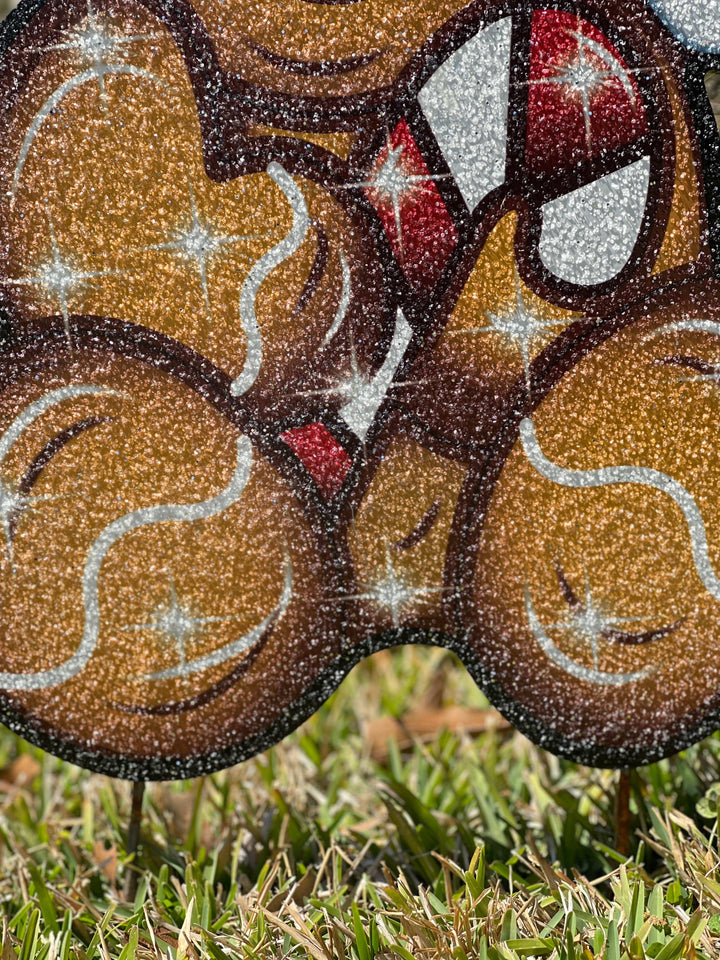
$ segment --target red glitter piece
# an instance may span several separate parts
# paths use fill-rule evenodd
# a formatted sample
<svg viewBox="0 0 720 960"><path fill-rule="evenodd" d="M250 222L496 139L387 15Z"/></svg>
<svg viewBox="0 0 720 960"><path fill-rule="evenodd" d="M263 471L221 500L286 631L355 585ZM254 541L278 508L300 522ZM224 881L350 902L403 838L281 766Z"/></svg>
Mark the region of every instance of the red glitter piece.
<svg viewBox="0 0 720 960"><path fill-rule="evenodd" d="M527 124L526 159L531 174L538 175L545 171L565 170L579 162L593 160L605 151L629 144L647 132L647 120L639 86L627 63L601 31L575 15L554 10L541 10L533 13Z"/></svg>
<svg viewBox="0 0 720 960"><path fill-rule="evenodd" d="M405 120L401 120L390 135L387 143L380 153L365 186L366 195L377 211L388 237L394 253L406 277L414 286L432 288L439 278L458 239L456 229L427 166ZM390 187L400 185L405 177L406 190L394 193Z"/></svg>
<svg viewBox="0 0 720 960"><path fill-rule="evenodd" d="M289 430L282 434L281 438L296 454L315 481L323 495L329 499L338 493L353 462L347 452L321 422L315 422L304 426Z"/></svg>

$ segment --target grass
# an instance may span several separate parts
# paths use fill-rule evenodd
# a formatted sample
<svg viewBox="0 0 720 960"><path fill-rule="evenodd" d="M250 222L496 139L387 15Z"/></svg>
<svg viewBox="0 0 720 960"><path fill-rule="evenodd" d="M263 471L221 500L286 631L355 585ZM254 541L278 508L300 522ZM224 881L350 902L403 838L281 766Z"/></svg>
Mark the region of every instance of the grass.
<svg viewBox="0 0 720 960"><path fill-rule="evenodd" d="M517 734L496 724L474 738L444 730L403 752L391 741L385 756L375 760L370 749L378 716L457 703L483 710L487 705L462 668L445 651L413 648L378 655L356 669L332 700L294 735L264 755L229 771L189 783L150 785L145 801L139 887L134 903L125 902L121 892L127 865L124 843L129 803L129 785L85 772L44 755L6 733L0 740L0 916L4 917L0 960L47 958L312 958L448 960L548 957L556 960L714 958L720 955L720 860L717 842L720 742L716 737L672 760L643 769L632 778L632 855L625 859L613 847L616 774L579 767L539 751Z"/></svg>

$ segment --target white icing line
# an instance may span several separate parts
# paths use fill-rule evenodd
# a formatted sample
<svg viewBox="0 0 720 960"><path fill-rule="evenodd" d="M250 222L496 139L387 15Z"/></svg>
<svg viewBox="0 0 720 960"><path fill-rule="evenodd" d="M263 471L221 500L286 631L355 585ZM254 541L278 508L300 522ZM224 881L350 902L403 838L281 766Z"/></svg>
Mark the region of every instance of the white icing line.
<svg viewBox="0 0 720 960"><path fill-rule="evenodd" d="M118 395L117 391L102 387L89 385L77 385L63 387L48 393L36 401L27 406L0 437L0 466L2 465L11 448L27 428L46 411L67 399L91 395Z"/></svg>
<svg viewBox="0 0 720 960"><path fill-rule="evenodd" d="M258 324L255 306L260 287L273 270L292 256L299 248L306 237L310 222L306 203L303 195L292 178L279 163L273 162L267 167L267 172L283 192L293 212L293 223L287 235L259 259L252 268L242 287L239 308L241 324L246 337L247 345L246 359L243 370L230 386L232 396L240 396L252 387L258 376L262 359L262 340Z"/></svg>
<svg viewBox="0 0 720 960"><path fill-rule="evenodd" d="M536 471L542 476L559 485L575 488L592 488L625 483L630 483L655 489L669 496L681 510L687 523L695 568L705 588L716 600L720 600L720 581L716 575L710 558L705 525L696 501L686 488L676 480L664 473L650 468L634 466L619 466L588 470L576 470L560 467L546 458L540 449L532 420L526 417L520 423L520 437L525 454Z"/></svg>
<svg viewBox="0 0 720 960"><path fill-rule="evenodd" d="M119 64L102 66L102 71L95 67L89 69L67 80L51 94L35 116L26 135L16 164L11 191L11 204L15 201L21 175L33 143L42 125L58 106L65 96L80 86L90 81L103 79L105 75L128 75L143 78L164 87L168 87L166 83L158 77L140 68L129 65Z"/></svg>
<svg viewBox="0 0 720 960"><path fill-rule="evenodd" d="M363 441L392 384L393 379L413 335L413 332L401 309L398 309L395 327L391 344L382 366L375 377L360 388L351 401L339 410L339 414L351 430Z"/></svg>
<svg viewBox="0 0 720 960"><path fill-rule="evenodd" d="M325 336L322 346L326 345L334 338L346 316L351 300L352 291L351 274L348 262L344 252L340 252L340 257L342 273L342 284L340 300L334 321Z"/></svg>

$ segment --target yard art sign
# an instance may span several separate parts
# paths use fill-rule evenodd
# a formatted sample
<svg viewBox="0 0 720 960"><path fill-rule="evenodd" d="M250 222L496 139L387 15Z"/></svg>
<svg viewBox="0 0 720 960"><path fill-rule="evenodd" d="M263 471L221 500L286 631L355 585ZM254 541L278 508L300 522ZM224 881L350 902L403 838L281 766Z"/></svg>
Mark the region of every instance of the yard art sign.
<svg viewBox="0 0 720 960"><path fill-rule="evenodd" d="M295 728L335 690L350 667L377 649L409 641L453 649L496 706L534 741L562 755L595 765L628 766L666 756L720 727L720 141L703 80L720 62L720 0L506 0L22 0L0 37L0 717L29 740L88 768L131 779L179 778L216 770L265 749Z"/></svg>

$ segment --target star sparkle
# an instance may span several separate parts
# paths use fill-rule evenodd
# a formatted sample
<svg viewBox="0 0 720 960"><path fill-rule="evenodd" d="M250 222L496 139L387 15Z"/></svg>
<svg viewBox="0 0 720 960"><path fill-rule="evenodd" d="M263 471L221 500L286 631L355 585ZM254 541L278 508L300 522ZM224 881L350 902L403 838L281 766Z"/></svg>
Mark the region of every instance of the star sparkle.
<svg viewBox="0 0 720 960"><path fill-rule="evenodd" d="M238 619L238 615L218 616L196 616L190 607L179 602L173 577L170 577L170 601L162 604L151 613L149 621L141 624L133 624L123 629L133 631L149 630L158 632L176 648L180 665L186 665L186 643L203 631L208 624Z"/></svg>
<svg viewBox="0 0 720 960"><path fill-rule="evenodd" d="M515 304L507 313L486 313L487 325L463 330L453 330L448 332L449 336L492 334L498 335L515 346L521 353L527 390L530 390L530 365L531 353L537 340L551 335L554 329L569 324L567 319L551 320L538 317L525 302L519 276L515 273Z"/></svg>
<svg viewBox="0 0 720 960"><path fill-rule="evenodd" d="M87 18L80 24L67 31L67 40L39 48L45 51L66 51L74 56L79 69L89 71L96 76L103 105L107 107L105 79L123 61L124 49L133 44L158 38L160 34L125 34L111 27L105 18L98 16L92 5L91 0L87 0Z"/></svg>
<svg viewBox="0 0 720 960"><path fill-rule="evenodd" d="M328 397L335 396L339 397L344 401L342 410L351 405L357 412L359 419L372 420L387 392L388 388L379 378L368 377L361 369L358 363L354 341L351 336L349 356L350 366L349 372L332 382L328 386L315 389L295 391L295 396L321 396Z"/></svg>
<svg viewBox="0 0 720 960"><path fill-rule="evenodd" d="M78 269L73 262L62 254L56 236L52 220L50 220L49 229L51 248L51 257L41 264L35 273L16 279L9 278L5 281L11 286L29 286L37 288L41 295L59 304L68 343L72 342L69 321L71 303L83 289L97 279L121 273L123 271L112 270L86 271Z"/></svg>
<svg viewBox="0 0 720 960"><path fill-rule="evenodd" d="M607 68L594 64L587 59L586 47L582 35L577 33L577 53L575 61L559 68L555 76L549 79L548 82L559 83L569 91L579 96L581 100L585 127L586 143L589 151L592 147L592 100L614 76Z"/></svg>
<svg viewBox="0 0 720 960"><path fill-rule="evenodd" d="M357 360L354 337L350 334L350 371L326 387L295 392L295 396L339 396L345 401L338 412L345 422L361 441L363 448L366 434L383 402L390 392L399 388L424 384L425 380L393 380L413 333L402 312L398 311L395 329L389 350L381 367L373 377L369 377L361 370Z"/></svg>
<svg viewBox="0 0 720 960"><path fill-rule="evenodd" d="M585 127L586 144L589 154L592 150L592 127L593 101L611 83L619 82L630 100L635 106L637 99L637 95L630 79L631 74L647 72L647 68L633 69L625 69L616 59L610 51L597 41L583 33L578 22L578 30L566 32L576 41L575 55L571 59L557 66L553 75L530 81L530 84L553 84L561 86L568 96L580 98Z"/></svg>
<svg viewBox="0 0 720 960"><path fill-rule="evenodd" d="M353 339L350 339L350 373L345 378L341 379L332 387L331 392L342 397L345 401L346 406L352 404L363 415L372 417L384 398L386 389L384 384L378 383L378 378L373 379L369 378L361 371L357 361L356 353Z"/></svg>
<svg viewBox="0 0 720 960"><path fill-rule="evenodd" d="M612 615L604 604L594 597L589 581L586 575L584 600L571 607L563 620L548 625L546 629L568 631L577 639L590 647L594 669L598 670L598 651L600 642L606 640L608 636L618 632L624 624L644 622L651 618L647 616L619 617Z"/></svg>
<svg viewBox="0 0 720 960"><path fill-rule="evenodd" d="M403 245L402 204L426 183L449 178L448 174L431 175L414 173L408 168L403 159L404 145L400 144L393 148L388 134L385 148L387 156L377 169L370 175L369 179L346 184L345 189L364 189L375 195L378 202L388 204L392 207L396 233L401 258L404 258Z"/></svg>
<svg viewBox="0 0 720 960"><path fill-rule="evenodd" d="M189 263L197 272L203 296L208 323L212 319L209 287L208 270L209 261L219 254L224 248L230 245L261 238L265 234L227 234L217 231L213 225L203 220L198 210L193 186L189 182L188 189L189 221L185 227L179 230L171 240L147 246L141 250L169 251Z"/></svg>
<svg viewBox="0 0 720 960"><path fill-rule="evenodd" d="M397 571L393 562L391 547L386 544L384 568L373 582L360 583L361 592L341 599L367 600L380 611L390 615L394 629L399 628L404 619L419 605L429 602L432 595L443 592L444 587L415 586Z"/></svg>

